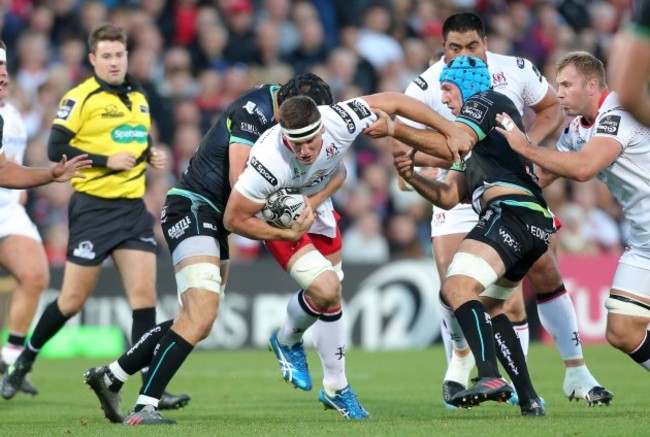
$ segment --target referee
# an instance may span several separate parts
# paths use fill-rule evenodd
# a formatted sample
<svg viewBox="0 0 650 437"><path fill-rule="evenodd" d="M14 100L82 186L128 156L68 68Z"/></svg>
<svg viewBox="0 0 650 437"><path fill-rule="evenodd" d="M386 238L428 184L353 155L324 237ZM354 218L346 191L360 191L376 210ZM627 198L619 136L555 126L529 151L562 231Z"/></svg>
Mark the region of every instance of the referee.
<svg viewBox="0 0 650 437"><path fill-rule="evenodd" d="M78 313L93 290L105 258L111 256L120 274L133 313L132 342L156 325L156 243L153 230L154 221L142 198L145 192L145 171L148 162L154 169L163 169L166 162L165 152L154 148L149 134L151 122L149 104L140 85L127 74L127 37L124 29L108 23L97 26L89 37L89 60L94 70L94 75L64 95L56 114L48 146L49 159L57 161L64 155L71 157L87 154L93 162L92 167L83 171L85 178L71 181L75 191L69 203L69 236L64 276L60 296L46 307L26 347L9 372L3 377L0 391L5 400L13 397L43 346L62 328L66 321ZM191 399L186 395L174 396L166 393L159 408L179 408Z"/></svg>

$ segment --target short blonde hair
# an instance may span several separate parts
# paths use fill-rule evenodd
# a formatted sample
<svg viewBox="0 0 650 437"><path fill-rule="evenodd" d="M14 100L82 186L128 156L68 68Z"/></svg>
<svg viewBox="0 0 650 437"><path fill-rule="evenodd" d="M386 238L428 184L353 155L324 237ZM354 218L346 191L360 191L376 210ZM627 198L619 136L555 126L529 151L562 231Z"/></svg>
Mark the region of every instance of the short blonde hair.
<svg viewBox="0 0 650 437"><path fill-rule="evenodd" d="M572 65L580 75L584 77L585 81L592 78L596 78L598 81L601 89L607 88L605 72L605 68L602 62L590 53L583 51L574 51L562 56L557 62L555 68L557 73L558 73L565 68Z"/></svg>

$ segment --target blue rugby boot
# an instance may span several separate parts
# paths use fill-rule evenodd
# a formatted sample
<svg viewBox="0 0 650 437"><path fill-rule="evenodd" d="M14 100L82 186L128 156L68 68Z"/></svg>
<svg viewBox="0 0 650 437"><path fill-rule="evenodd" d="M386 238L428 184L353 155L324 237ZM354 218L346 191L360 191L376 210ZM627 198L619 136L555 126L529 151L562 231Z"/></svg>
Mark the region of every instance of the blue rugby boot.
<svg viewBox="0 0 650 437"><path fill-rule="evenodd" d="M269 349L274 352L279 363L283 378L297 388L307 391L312 390L312 382L307 363L305 350L302 342L296 344L292 346L280 344L277 338L277 331L271 335L269 342Z"/></svg>
<svg viewBox="0 0 650 437"><path fill-rule="evenodd" d="M334 396L330 395L323 389L320 390L319 395L319 401L324 405L324 409L333 409L339 411L346 419L353 420L357 420L369 418L369 413L359 404L356 393L351 388L349 384L344 389L336 390Z"/></svg>

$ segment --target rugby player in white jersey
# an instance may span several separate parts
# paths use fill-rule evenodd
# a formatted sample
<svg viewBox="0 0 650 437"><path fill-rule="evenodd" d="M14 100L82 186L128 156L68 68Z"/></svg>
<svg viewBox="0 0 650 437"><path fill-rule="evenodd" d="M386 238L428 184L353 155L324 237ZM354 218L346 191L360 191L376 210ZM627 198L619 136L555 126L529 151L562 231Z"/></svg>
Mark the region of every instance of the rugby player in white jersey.
<svg viewBox="0 0 650 437"><path fill-rule="evenodd" d="M280 107L280 123L263 134L252 149L247 166L234 187L225 210L224 223L228 230L252 239L265 240L268 248L279 263L303 287L289 301L284 325L270 337L270 345L278 360L284 379L302 390L311 390L312 385L302 341L303 333L315 323L314 339L324 370L323 388L317 398L326 408L338 410L346 419L366 419L369 414L359 403L345 373L345 336L341 306L343 273L341 259L342 242L336 214L329 198L314 206L315 220L307 232L296 238L291 230L274 228L258 216L268 196L279 189L289 187L299 189L304 196L312 196L323 190L332 175L337 171L343 157L357 136L377 119L374 110L395 113L435 128L446 135L451 147L469 145L470 137L422 103L398 93L383 93L349 100L329 106L317 106L311 99L301 96L288 99ZM450 149L436 151L447 159L453 159ZM313 214L308 205L306 214Z"/></svg>
<svg viewBox="0 0 650 437"><path fill-rule="evenodd" d="M405 93L423 102L450 120L454 120L453 111L441 102L440 74L445 64L461 55L475 56L485 61L491 74L493 89L511 98L521 115L527 106L535 112L535 119L526 131L533 141L540 142L555 131L561 122L562 116L555 91L536 67L526 59L496 54L488 51L484 25L480 17L472 12L451 15L443 24L443 56L409 85ZM537 261L527 274L536 292L539 317L545 329L553 336L566 368L563 390L568 399L585 399L590 403L609 402L612 393L601 387L585 365L581 346L575 310L562 281L553 250L549 252ZM448 267L459 245L469 231L476 225L478 217L469 204L461 204L447 211L434 205L431 226L431 234L434 256L441 281L446 277ZM441 312L443 316L443 338L453 343L453 351L448 351L449 364L443 382L443 400L448 407L453 395L466 388L470 372L474 365L474 359L455 317L446 304L441 301ZM517 330L525 355L528 349L528 326L520 287L506 303L505 310ZM449 163L416 152L416 165L448 168ZM404 145L393 139L393 151L404 150ZM411 126L420 128L423 126L406 120L399 120ZM447 171L441 169L438 180L444 180ZM510 402L518 402L514 395ZM551 247L556 243L553 237Z"/></svg>
<svg viewBox="0 0 650 437"><path fill-rule="evenodd" d="M0 353L0 374L4 373L13 364L24 348L27 333L38 306L40 295L49 282L48 262L39 232L28 216L23 205L26 195L24 191L0 188L0 265L16 280L17 284L13 292L9 311L8 324L9 336ZM26 128L18 109L6 100L10 93L9 78L6 68L6 46L0 40L0 59L2 82L0 89L0 116L4 121L2 132L2 146L7 161L22 165L27 142ZM38 389L26 378L20 386L20 391L32 395L38 394Z"/></svg>
<svg viewBox="0 0 650 437"><path fill-rule="evenodd" d="M568 115L576 116L564 130L554 150L538 147L529 143L519 129L513 125L511 130L498 129L506 138L514 150L539 166L540 185L545 186L559 176L581 181L596 177L604 183L622 207L624 215L630 226L630 236L627 249L621 257L613 279L609 297L604 304L608 310L607 327L607 338L610 344L625 353L646 370L650 370L650 339L648 332L650 315L650 128L640 123L620 105L617 94L607 88L604 66L600 60L585 52L571 52L562 57L556 64L556 77L560 102ZM496 119L510 128L509 117L501 115Z"/></svg>

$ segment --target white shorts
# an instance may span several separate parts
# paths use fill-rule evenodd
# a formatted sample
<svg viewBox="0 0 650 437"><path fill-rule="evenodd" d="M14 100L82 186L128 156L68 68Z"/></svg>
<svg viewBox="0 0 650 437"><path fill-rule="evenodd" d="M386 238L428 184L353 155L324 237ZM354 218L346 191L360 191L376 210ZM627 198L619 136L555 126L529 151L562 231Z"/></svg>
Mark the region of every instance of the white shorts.
<svg viewBox="0 0 650 437"><path fill-rule="evenodd" d="M449 210L445 210L441 208L434 206L431 224L431 238L440 236L456 234L466 234L478 223L478 216L470 204L460 204Z"/></svg>
<svg viewBox="0 0 650 437"><path fill-rule="evenodd" d="M628 293L646 298L650 298L650 255L642 253L634 249L628 249L621 257L612 282L612 289L624 291Z"/></svg>
<svg viewBox="0 0 650 437"><path fill-rule="evenodd" d="M13 235L19 235L28 237L40 242L43 241L42 240L37 228L28 216L23 206L19 204L15 204L8 206L0 207L0 239Z"/></svg>

